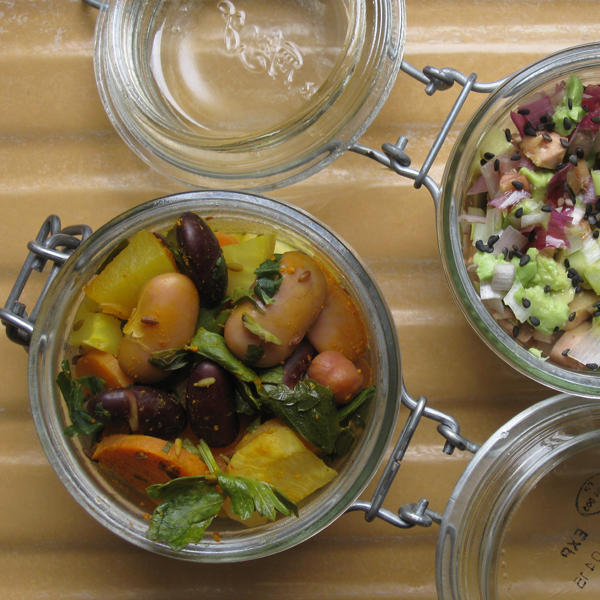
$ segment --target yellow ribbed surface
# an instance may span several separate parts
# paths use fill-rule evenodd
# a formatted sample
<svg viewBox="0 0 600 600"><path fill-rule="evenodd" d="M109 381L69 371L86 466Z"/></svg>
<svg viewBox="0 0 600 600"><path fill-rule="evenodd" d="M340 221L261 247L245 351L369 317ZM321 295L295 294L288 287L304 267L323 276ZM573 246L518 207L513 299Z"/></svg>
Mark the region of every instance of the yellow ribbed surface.
<svg viewBox="0 0 600 600"><path fill-rule="evenodd" d="M129 545L103 528L70 497L50 467L38 442L27 399L27 354L1 336L0 351L0 598L24 600L36 598L152 599L372 599L435 600L434 561L437 527L402 532L380 522L367 524L359 513L348 514L310 541L281 555L235 566L201 566L159 557ZM85 222L95 228L129 208L151 198L183 190L142 163L122 142L105 116L95 86L92 59L96 11L77 0L17 0L0 3L0 193L2 248L0 255L0 299L3 304L26 253L26 246L48 214L57 213L65 224ZM369 264L387 297L399 331L405 382L412 396L427 395L431 404L457 417L467 437L481 443L513 414L553 393L517 374L488 350L464 320L451 298L439 263L433 207L429 194L363 157L348 154L309 180L271 194L304 208L338 232ZM477 72L481 81L494 81L552 51L598 38L600 20L597 0L407 0L408 30L405 58L415 66L453 67L464 73ZM427 98L420 83L401 74L384 109L361 141L374 148L405 134L414 166L420 165L457 93L457 88ZM425 423L417 434L385 506L392 509L425 496L439 513L469 457L441 455L442 442L432 423ZM430 174L438 181L455 134L482 98L472 95Z"/></svg>

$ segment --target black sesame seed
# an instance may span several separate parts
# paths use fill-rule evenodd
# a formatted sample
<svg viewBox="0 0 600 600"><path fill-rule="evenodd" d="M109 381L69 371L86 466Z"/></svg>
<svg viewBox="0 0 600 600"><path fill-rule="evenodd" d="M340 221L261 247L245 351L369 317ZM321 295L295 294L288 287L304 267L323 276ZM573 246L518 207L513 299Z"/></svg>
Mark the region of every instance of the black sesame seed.
<svg viewBox="0 0 600 600"><path fill-rule="evenodd" d="M516 257L520 259L524 256L523 255L520 251L516 250L511 254Z"/></svg>
<svg viewBox="0 0 600 600"><path fill-rule="evenodd" d="M544 288L544 292L546 293L550 293L551 289L550 285L546 285Z"/></svg>
<svg viewBox="0 0 600 600"><path fill-rule="evenodd" d="M565 180L563 183L563 190L566 192L570 191L569 190L569 185L567 181Z"/></svg>
<svg viewBox="0 0 600 600"><path fill-rule="evenodd" d="M494 171L498 171L500 166L500 162L499 159L495 159L493 167L494 167Z"/></svg>
<svg viewBox="0 0 600 600"><path fill-rule="evenodd" d="M529 115L530 113L530 109L526 108L522 108L524 109L520 109L516 112L521 115Z"/></svg>
<svg viewBox="0 0 600 600"><path fill-rule="evenodd" d="M553 333L557 333L560 330L558 326L555 326L554 330L553 328Z"/></svg>
<svg viewBox="0 0 600 600"><path fill-rule="evenodd" d="M581 292L581 288L578 284L575 289L575 293L578 294Z"/></svg>
<svg viewBox="0 0 600 600"><path fill-rule="evenodd" d="M485 247L483 241L481 240L477 240L475 244L476 248L480 251L483 252L485 251Z"/></svg>
<svg viewBox="0 0 600 600"><path fill-rule="evenodd" d="M480 161L480 165L483 166L488 162L483 158Z"/></svg>
<svg viewBox="0 0 600 600"><path fill-rule="evenodd" d="M572 322L576 317L576 312L572 312L569 316L568 318L569 322Z"/></svg>
<svg viewBox="0 0 600 600"><path fill-rule="evenodd" d="M490 152L485 152L483 156L488 161L494 158L495 156L495 154Z"/></svg>
<svg viewBox="0 0 600 600"><path fill-rule="evenodd" d="M539 122L535 127L536 131L543 131L545 130L547 125L543 123Z"/></svg>
<svg viewBox="0 0 600 600"><path fill-rule="evenodd" d="M596 308L600 308L600 300L597 301L592 305Z"/></svg>
<svg viewBox="0 0 600 600"><path fill-rule="evenodd" d="M569 110L572 110L573 106L573 102L572 98L568 98L568 106Z"/></svg>
<svg viewBox="0 0 600 600"><path fill-rule="evenodd" d="M540 319L534 316L531 316L529 319L530 323L535 327L536 327L540 325Z"/></svg>
<svg viewBox="0 0 600 600"><path fill-rule="evenodd" d="M577 166L578 162L577 157L574 155L570 155L568 160L572 165Z"/></svg>
<svg viewBox="0 0 600 600"><path fill-rule="evenodd" d="M493 246L499 239L499 236L497 235L492 235L488 240L488 242L487 242L489 246Z"/></svg>
<svg viewBox="0 0 600 600"><path fill-rule="evenodd" d="M551 121L547 123L546 122L546 127L545 127L548 132L553 132L556 126L557 125L553 122L555 121Z"/></svg>
<svg viewBox="0 0 600 600"><path fill-rule="evenodd" d="M560 142L561 144L564 148L568 148L569 144L568 140L564 138L560 138Z"/></svg>
<svg viewBox="0 0 600 600"><path fill-rule="evenodd" d="M576 201L576 196L574 192L571 188L569 188L568 193L569 193L569 197L574 204Z"/></svg>
<svg viewBox="0 0 600 600"><path fill-rule="evenodd" d="M537 235L534 228L529 234L528 238L528 242L531 244L532 243L536 240L537 236Z"/></svg>
<svg viewBox="0 0 600 600"><path fill-rule="evenodd" d="M593 317L596 318L600 316L600 310L597 310L593 313Z"/></svg>
<svg viewBox="0 0 600 600"><path fill-rule="evenodd" d="M547 212L551 212L552 210L552 206L550 205L544 205L541 209L542 211Z"/></svg>
<svg viewBox="0 0 600 600"><path fill-rule="evenodd" d="M521 160L522 157L520 153L515 153L515 154L511 156L510 160L513 161L517 161Z"/></svg>
<svg viewBox="0 0 600 600"><path fill-rule="evenodd" d="M518 326L514 326L513 329L512 334L514 338L518 338L517 337L519 334L519 328Z"/></svg>
<svg viewBox="0 0 600 600"><path fill-rule="evenodd" d="M519 249L517 245L515 244L513 244L512 248L515 252L519 251Z"/></svg>
<svg viewBox="0 0 600 600"><path fill-rule="evenodd" d="M547 114L545 114L540 117L540 122L543 123L547 123L548 119L549 119L549 115Z"/></svg>
<svg viewBox="0 0 600 600"><path fill-rule="evenodd" d="M509 252L507 247L504 247L502 250L502 254L503 254L505 261Z"/></svg>
<svg viewBox="0 0 600 600"><path fill-rule="evenodd" d="M519 219L520 218L523 216L523 208L521 207L517 209L514 214L515 218Z"/></svg>
<svg viewBox="0 0 600 600"><path fill-rule="evenodd" d="M592 213L593 209L593 205L591 204L587 204L585 210L585 215L588 216Z"/></svg>
<svg viewBox="0 0 600 600"><path fill-rule="evenodd" d="M566 357L566 355L567 357L570 351L570 349L565 349L561 354Z"/></svg>
<svg viewBox="0 0 600 600"><path fill-rule="evenodd" d="M552 137L547 133L544 132L542 135L543 139L549 142L553 141L552 140Z"/></svg>
<svg viewBox="0 0 600 600"><path fill-rule="evenodd" d="M567 166L568 163L566 162L562 162L555 168L555 172L559 172L560 171Z"/></svg>
<svg viewBox="0 0 600 600"><path fill-rule="evenodd" d="M512 141L512 137L511 134L510 129L506 128L504 134L505 132L505 137L508 143Z"/></svg>
<svg viewBox="0 0 600 600"><path fill-rule="evenodd" d="M592 370L596 370L598 369L598 365L595 363L588 363L584 366L589 369Z"/></svg>
<svg viewBox="0 0 600 600"><path fill-rule="evenodd" d="M487 253L493 253L494 251L493 247L486 245L484 247L484 251Z"/></svg>
<svg viewBox="0 0 600 600"><path fill-rule="evenodd" d="M596 124L600 124L600 115L596 115L590 119L592 123Z"/></svg>
<svg viewBox="0 0 600 600"><path fill-rule="evenodd" d="M527 309L530 308L531 304L530 300L526 298L524 298L523 297L522 302L523 307Z"/></svg>
<svg viewBox="0 0 600 600"><path fill-rule="evenodd" d="M523 189L524 185L523 182L522 182L518 180L513 180L511 183L514 188L519 191Z"/></svg>
<svg viewBox="0 0 600 600"><path fill-rule="evenodd" d="M523 267L529 263L531 257L527 254L524 254L521 258L519 264L522 268Z"/></svg>
<svg viewBox="0 0 600 600"><path fill-rule="evenodd" d="M565 258L564 260L564 264L565 268L569 269L570 267L570 263L569 259Z"/></svg>
<svg viewBox="0 0 600 600"><path fill-rule="evenodd" d="M533 125L529 122L527 122L524 127L523 130L524 134L531 137L535 137L537 136L537 132Z"/></svg>
<svg viewBox="0 0 600 600"><path fill-rule="evenodd" d="M576 151L576 155L578 159L583 159L585 155L583 149L581 148L577 148Z"/></svg>
<svg viewBox="0 0 600 600"><path fill-rule="evenodd" d="M596 229L592 234L592 236L594 239L598 239L600 236L600 230Z"/></svg>
<svg viewBox="0 0 600 600"><path fill-rule="evenodd" d="M570 130L572 126L570 119L568 117L564 117L563 122L563 126L566 131Z"/></svg>
<svg viewBox="0 0 600 600"><path fill-rule="evenodd" d="M589 107L588 107L584 105L584 106L580 107L587 113L591 112L590 111Z"/></svg>

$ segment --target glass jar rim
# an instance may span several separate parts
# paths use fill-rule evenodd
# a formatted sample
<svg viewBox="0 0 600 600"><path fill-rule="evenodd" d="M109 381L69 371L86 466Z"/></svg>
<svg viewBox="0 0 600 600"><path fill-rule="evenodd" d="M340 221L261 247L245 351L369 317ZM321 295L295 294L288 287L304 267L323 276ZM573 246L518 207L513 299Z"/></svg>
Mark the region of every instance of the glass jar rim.
<svg viewBox="0 0 600 600"><path fill-rule="evenodd" d="M100 10L96 27L94 63L100 97L111 122L131 149L149 165L179 182L193 187L250 190L263 192L294 183L319 171L339 157L363 134L379 112L390 92L400 68L405 38L405 0L355 0L357 13L351 28L361 36L350 35L351 42L343 62L351 61L328 80L326 93L321 94L318 101L311 102L285 128L254 136L241 143L232 138L206 144L207 139L165 127L157 112L152 118L136 99L137 93L132 69L120 59L131 50L123 47L123 32L122 15L127 15L127 0L112 0Z"/></svg>

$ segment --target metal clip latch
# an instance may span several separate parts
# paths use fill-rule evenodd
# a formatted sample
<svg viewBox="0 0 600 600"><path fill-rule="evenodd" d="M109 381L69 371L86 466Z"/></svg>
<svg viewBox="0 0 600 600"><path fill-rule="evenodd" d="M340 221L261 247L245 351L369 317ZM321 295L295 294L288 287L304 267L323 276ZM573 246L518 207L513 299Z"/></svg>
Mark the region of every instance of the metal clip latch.
<svg viewBox="0 0 600 600"><path fill-rule="evenodd" d="M411 411L382 475L378 482L371 501L358 501L348 508L348 512L359 510L365 511L365 520L370 521L379 518L397 527L405 529L416 526L429 527L434 522L440 524L442 519L442 515L428 508L429 502L425 499L421 498L418 503L408 503L399 508L397 515L382 507L383 502L400 468L402 461L418 425L423 416L440 423L437 430L446 440L443 451L447 454L452 454L455 448L476 453L480 446L470 441L460 434L460 429L457 421L443 412L427 407L427 400L423 395L417 400L412 399L403 385L401 395L401 401Z"/></svg>
<svg viewBox="0 0 600 600"><path fill-rule="evenodd" d="M0 321L6 328L7 335L10 340L25 347L29 346L36 318L42 301L48 288L56 276L61 267L83 240L90 236L92 232L91 228L86 225L69 226L61 230L60 219L55 215L51 215L46 219L35 240L28 243L29 254L18 276L4 308L0 308ZM39 298L30 314L26 314L25 305L19 299L33 271L42 272L48 260L52 262L52 267Z"/></svg>

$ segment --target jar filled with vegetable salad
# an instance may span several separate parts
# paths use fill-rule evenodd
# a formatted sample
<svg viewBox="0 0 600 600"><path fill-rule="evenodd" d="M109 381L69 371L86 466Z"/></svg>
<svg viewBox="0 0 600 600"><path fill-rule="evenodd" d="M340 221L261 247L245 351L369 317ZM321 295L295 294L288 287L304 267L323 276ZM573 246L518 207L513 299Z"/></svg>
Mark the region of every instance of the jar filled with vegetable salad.
<svg viewBox="0 0 600 600"><path fill-rule="evenodd" d="M490 346L519 370L554 388L598 396L597 373L600 362L600 327L596 326L600 305L600 248L597 222L600 209L600 67L597 62L597 44L570 49L544 59L514 75L484 102L460 137L447 168L440 214L443 258L451 286L465 314Z"/></svg>
<svg viewBox="0 0 600 600"><path fill-rule="evenodd" d="M368 273L343 243L310 217L282 203L257 196L219 192L197 192L158 200L129 211L91 236L61 270L37 322L54 325L48 340L53 350L36 352L32 401L40 435L53 466L79 502L116 533L156 552L202 561L242 560L270 554L305 540L345 511L371 478L385 451L395 420L399 390L393 322ZM61 300L50 299L55 288ZM260 542L268 532L270 543Z"/></svg>

